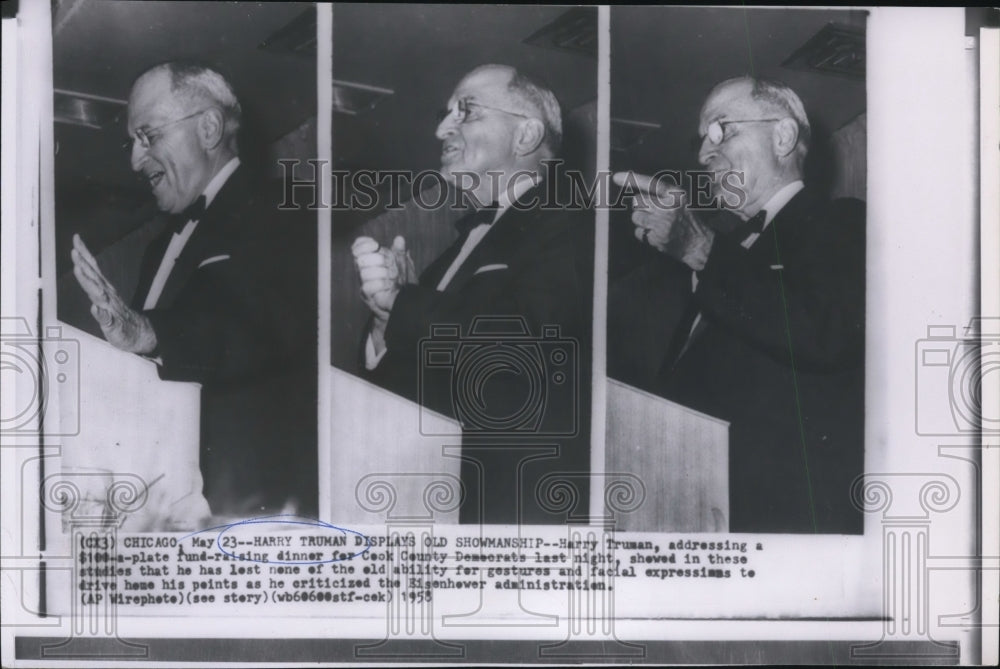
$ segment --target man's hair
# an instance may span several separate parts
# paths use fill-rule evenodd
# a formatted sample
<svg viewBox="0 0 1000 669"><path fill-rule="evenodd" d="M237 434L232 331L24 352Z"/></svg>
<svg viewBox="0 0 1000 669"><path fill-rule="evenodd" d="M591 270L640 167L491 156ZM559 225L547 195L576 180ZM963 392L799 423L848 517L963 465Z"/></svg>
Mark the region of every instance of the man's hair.
<svg viewBox="0 0 1000 669"><path fill-rule="evenodd" d="M751 86L751 98L764 104L778 109L792 118L798 126L798 143L796 148L800 168L809 149L811 138L811 127L803 103L795 91L781 81L772 79L744 76L726 80L713 87L711 95L724 86L739 82L749 82Z"/></svg>
<svg viewBox="0 0 1000 669"><path fill-rule="evenodd" d="M552 156L556 155L561 147L562 137L562 122L561 109L558 101L552 90L538 79L507 65L487 64L475 68L467 76L483 70L499 69L511 72L511 78L508 84L508 93L512 95L520 105L534 113L543 123L545 134L542 145L547 148Z"/></svg>
<svg viewBox="0 0 1000 669"><path fill-rule="evenodd" d="M560 148L562 139L562 126L561 109L557 98L549 88L533 77L515 69L508 85L509 92L518 97L521 102L530 107L538 114L545 128L545 136L543 143L549 150L552 155L557 154Z"/></svg>
<svg viewBox="0 0 1000 669"><path fill-rule="evenodd" d="M150 67L137 77L136 81L143 77L156 71L165 71L170 75L172 93L188 110L195 111L200 107L216 107L222 112L225 122L225 137L235 146L235 138L242 121L242 110L232 85L223 74L216 69L206 64L194 61L171 61Z"/></svg>

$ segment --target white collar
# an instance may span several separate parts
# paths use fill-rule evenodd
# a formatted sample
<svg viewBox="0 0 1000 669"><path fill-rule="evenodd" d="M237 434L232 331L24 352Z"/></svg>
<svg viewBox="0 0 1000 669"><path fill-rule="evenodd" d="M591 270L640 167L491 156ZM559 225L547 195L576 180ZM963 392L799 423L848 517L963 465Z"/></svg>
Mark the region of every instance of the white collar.
<svg viewBox="0 0 1000 669"><path fill-rule="evenodd" d="M800 191L804 188L804 182L801 180L796 180L787 184L775 193L762 208L766 213L764 224L767 227L785 205Z"/></svg>
<svg viewBox="0 0 1000 669"><path fill-rule="evenodd" d="M508 183L506 188L502 189L498 196L498 207L494 222L496 222L503 213L526 192L540 183L540 176L536 173L530 174L523 172L518 172L518 177L512 185Z"/></svg>
<svg viewBox="0 0 1000 669"><path fill-rule="evenodd" d="M228 161L214 176L207 185L202 194L205 198L205 206L206 208L211 204L215 197L229 178L241 164L238 156Z"/></svg>

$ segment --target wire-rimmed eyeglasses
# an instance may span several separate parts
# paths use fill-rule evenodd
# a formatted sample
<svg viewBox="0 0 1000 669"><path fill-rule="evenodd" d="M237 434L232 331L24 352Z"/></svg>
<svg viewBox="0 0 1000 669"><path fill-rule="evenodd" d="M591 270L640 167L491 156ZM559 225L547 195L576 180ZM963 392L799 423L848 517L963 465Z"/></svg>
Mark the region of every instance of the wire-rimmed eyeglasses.
<svg viewBox="0 0 1000 669"><path fill-rule="evenodd" d="M524 114L463 99L457 101L455 107L439 110L437 113L437 121L439 124L447 118L451 116L460 124L466 123L469 119L470 114L473 107L497 111L522 118L532 118Z"/></svg>
<svg viewBox="0 0 1000 669"><path fill-rule="evenodd" d="M764 119L749 119L718 121L714 121L708 125L706 134L698 136L692 139L692 149L699 150L706 137L712 145L719 145L729 139L726 130L726 126L737 124L774 122L782 120L781 118L768 118Z"/></svg>
<svg viewBox="0 0 1000 669"><path fill-rule="evenodd" d="M208 110L203 109L193 113L165 123L153 128L146 129L140 128L134 132L134 137L130 137L123 142L122 147L127 153L131 153L134 143L137 142L142 149L147 150L151 148L159 138L162 130L166 128L195 117Z"/></svg>

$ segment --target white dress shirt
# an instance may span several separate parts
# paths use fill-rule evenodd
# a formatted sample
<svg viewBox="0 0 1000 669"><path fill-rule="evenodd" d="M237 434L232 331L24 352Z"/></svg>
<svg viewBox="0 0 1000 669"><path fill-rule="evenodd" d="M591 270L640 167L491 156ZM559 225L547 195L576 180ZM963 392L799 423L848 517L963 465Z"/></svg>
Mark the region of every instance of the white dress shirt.
<svg viewBox="0 0 1000 669"><path fill-rule="evenodd" d="M144 311L154 309L159 299L176 262L193 233L198 223L194 220L189 220L181 231L174 233L169 243L153 280L142 308ZM210 181L202 193L205 198L205 208L209 206L219 191L240 164L239 157L234 157L222 167Z"/></svg>
<svg viewBox="0 0 1000 669"><path fill-rule="evenodd" d="M491 224L481 223L470 230L468 235L459 253L449 267L436 287L436 291L444 291L462 265L492 228ZM539 179L523 174L512 186L502 189L497 201L497 209L492 223L496 223L513 202L530 189L539 183ZM367 370L374 370L386 353L387 349L383 349L382 353L376 353L373 340L370 333L365 342L365 365ZM513 194L513 201L507 194Z"/></svg>

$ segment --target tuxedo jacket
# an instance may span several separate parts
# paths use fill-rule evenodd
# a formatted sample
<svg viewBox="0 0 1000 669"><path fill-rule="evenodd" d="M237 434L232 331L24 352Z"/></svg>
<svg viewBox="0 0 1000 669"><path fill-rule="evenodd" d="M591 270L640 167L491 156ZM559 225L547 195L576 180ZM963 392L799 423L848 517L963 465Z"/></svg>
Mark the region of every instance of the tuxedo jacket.
<svg viewBox="0 0 1000 669"><path fill-rule="evenodd" d="M204 213L177 260L154 309L143 312L150 320L158 340L159 376L165 380L201 383L201 428L200 461L205 495L215 515L259 515L278 512L291 500L303 514L316 512L316 259L315 224L298 212L280 212L266 191L251 188L241 167L229 178ZM172 234L170 228L150 244L143 258L134 306L141 309Z"/></svg>
<svg viewBox="0 0 1000 669"><path fill-rule="evenodd" d="M387 352L370 377L382 386L460 421L463 427L462 478L466 494L460 512L461 522L512 523L564 523L566 509L556 513L539 500L537 487L548 473L573 471L583 507L587 504L586 474L589 470L591 345L593 280L593 213L567 210L549 211L531 205L539 196L541 186L524 194L517 205L507 209L464 261L443 292L436 289L466 240L465 234L422 272L418 284L403 287L394 302L386 333Z"/></svg>
<svg viewBox="0 0 1000 669"><path fill-rule="evenodd" d="M865 214L863 202L847 198L825 203L805 188L781 210L748 251L730 236L718 235L693 294L687 292L704 320L677 361L666 360L660 375L660 392L667 398L730 422L729 466L731 530L739 532L799 532L862 533L862 514L850 501L851 484L864 470Z"/></svg>

